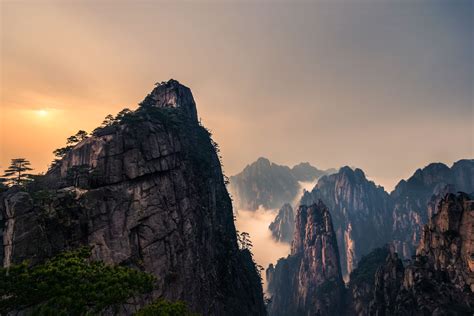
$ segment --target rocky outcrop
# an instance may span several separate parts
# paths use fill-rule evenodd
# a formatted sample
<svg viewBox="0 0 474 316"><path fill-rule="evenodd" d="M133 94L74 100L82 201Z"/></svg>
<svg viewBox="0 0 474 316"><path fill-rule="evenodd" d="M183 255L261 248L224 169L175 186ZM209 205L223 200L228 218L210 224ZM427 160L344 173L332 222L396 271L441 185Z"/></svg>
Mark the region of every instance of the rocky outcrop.
<svg viewBox="0 0 474 316"><path fill-rule="evenodd" d="M362 257L358 264L357 268L352 271L350 275L350 281L347 286L348 288L346 299L345 315L358 315L360 316L369 315L370 302L374 299L374 285L377 271L386 263L386 260L390 253L388 247L384 247L382 248L376 248L368 254Z"/></svg>
<svg viewBox="0 0 474 316"><path fill-rule="evenodd" d="M346 278L354 269L359 259L373 249L389 242L393 245L395 251L404 259L409 258L413 255L420 238L423 226L435 212L436 206L443 196L447 193L461 191L470 192L474 191L473 183L474 173L474 160L459 160L450 168L440 163L431 164L424 168L416 171L414 175L407 180L402 180L391 194L386 193L383 188L366 179L363 170L344 167L336 174L320 178L314 189L310 192L305 192L300 203L308 205L320 199L328 206L331 212L338 241L343 274Z"/></svg>
<svg viewBox="0 0 474 316"><path fill-rule="evenodd" d="M474 192L474 160L469 160L465 159L455 162L451 168L441 163L433 163L422 169L418 169L408 180L403 180L398 183L394 191L390 194L393 205L392 218L392 238L395 249L403 258L410 258L413 254L420 239L423 225L427 223L435 208L435 206L446 193L456 193L457 191L468 192Z"/></svg>
<svg viewBox="0 0 474 316"><path fill-rule="evenodd" d="M374 296L369 306L371 315L394 315L397 309L397 298L403 281L404 273L404 267L402 262L399 258L397 253L391 251L386 260L385 264L378 269L375 275L374 291L373 289ZM410 311L416 311L416 308Z"/></svg>
<svg viewBox="0 0 474 316"><path fill-rule="evenodd" d="M269 209L273 209L278 208L285 203L289 203L293 202L300 192L301 188L299 181L303 182L314 181L322 175L327 174L327 172L319 170L308 163L302 163L295 166L291 169L286 166L276 164L271 162L265 158L260 158L255 162L246 166L242 172L236 175L230 177L230 181L229 190L234 200L235 205L237 209L255 210L260 206ZM332 173L331 169L327 171Z"/></svg>
<svg viewBox="0 0 474 316"><path fill-rule="evenodd" d="M280 209L275 219L269 226L269 228L275 240L283 242L291 243L293 239L295 221L294 220L294 216L293 209L290 204L286 203Z"/></svg>
<svg viewBox="0 0 474 316"><path fill-rule="evenodd" d="M152 273L157 279L153 293L134 305L124 307L125 314L130 314L142 305L158 297L186 301L191 310L206 315L265 315L260 279L248 250L238 250L231 201L225 186L219 160L207 130L198 123L194 99L189 89L172 80L158 85L142 103L138 110L128 114L118 122L99 130L76 146L29 192L11 190L1 195L0 211L2 215L4 252L1 258L5 266L27 259L37 263L60 251L84 244L93 246L93 256L108 263L126 265ZM86 177L80 188L72 186L71 175L80 168Z"/></svg>
<svg viewBox="0 0 474 316"><path fill-rule="evenodd" d="M305 206L320 200L330 208L339 247L339 255L341 259L342 274L346 277L353 271L361 257L369 253L372 249L382 246L390 240L390 203L389 196L382 187L377 186L366 178L364 172L360 169L353 169L349 167L342 167L337 174L322 177L311 192L305 192L300 203Z"/></svg>
<svg viewBox="0 0 474 316"><path fill-rule="evenodd" d="M424 227L422 238L413 262L404 268L401 261L395 254L391 254L386 263L377 273L374 291L374 297L369 311L373 315L470 315L474 312L474 266L473 249L474 201L466 194L462 193L458 195L448 194L439 203L436 214L432 217L429 224Z"/></svg>
<svg viewBox="0 0 474 316"><path fill-rule="evenodd" d="M341 312L344 288L339 262L339 256L336 237L328 209L322 202L308 206L303 205L298 208L295 221L296 222L294 238L290 255L285 259L281 258L273 268L272 264L267 271L268 290L272 298L269 308L269 315L336 315Z"/></svg>
<svg viewBox="0 0 474 316"><path fill-rule="evenodd" d="M474 201L466 194L460 193L456 195L448 193L440 203L436 214L431 219L428 225L424 227L421 240L417 250L416 258L426 258L428 266L437 271L442 272L447 274L450 281L461 291L468 289L474 293Z"/></svg>

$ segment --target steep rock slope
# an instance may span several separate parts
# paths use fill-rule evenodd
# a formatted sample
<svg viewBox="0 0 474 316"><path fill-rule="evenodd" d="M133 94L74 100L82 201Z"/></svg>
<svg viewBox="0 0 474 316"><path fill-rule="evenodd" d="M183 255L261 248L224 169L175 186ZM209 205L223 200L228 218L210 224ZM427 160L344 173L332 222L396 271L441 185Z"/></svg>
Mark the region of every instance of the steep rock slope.
<svg viewBox="0 0 474 316"><path fill-rule="evenodd" d="M352 271L350 275L350 281L348 284L348 290L346 293L346 300L345 315L359 315L361 316L370 314L369 313L370 302L374 299L374 284L377 270L386 263L386 259L390 253L389 247L384 247L382 248L376 248L368 254L362 257L358 264L357 268Z"/></svg>
<svg viewBox="0 0 474 316"><path fill-rule="evenodd" d="M190 89L171 79L157 86L144 100L137 111L127 114L118 122L97 130L94 135L75 146L44 178L33 192L9 191L2 195L0 204L4 253L2 257L4 267L28 259L36 263L62 250L85 244L93 246L93 256L108 263L128 265L152 273L158 278L152 295L124 308L124 314L130 314L138 307L158 297L185 300L191 309L204 315L265 315L260 279L249 252L238 249L231 202L225 186L219 160L208 132L198 123L195 103ZM80 169L82 173L81 187L73 187L75 171Z"/></svg>
<svg viewBox="0 0 474 316"><path fill-rule="evenodd" d="M433 163L422 169L418 169L409 179L400 181L397 185L394 191L390 194L393 205L392 218L392 235L393 243L397 252L405 258L409 258L413 254L420 239L421 233L421 228L427 223L435 208L435 206L446 193L456 193L457 191L468 192L474 192L474 160L463 159L455 162L451 168L441 163Z"/></svg>
<svg viewBox="0 0 474 316"><path fill-rule="evenodd" d="M279 165L271 162L265 158L260 158L252 164L246 166L243 171L236 175L230 177L229 191L234 199L235 205L238 209L255 210L261 205L266 208L278 208L285 203L291 203L297 196L300 191L300 185L298 181L306 182L315 180L322 175L332 172L332 169L325 171L320 170L312 166L308 163L302 163L295 166L291 169L287 166Z"/></svg>
<svg viewBox="0 0 474 316"><path fill-rule="evenodd" d="M421 241L413 263L404 268L400 259L394 253L389 257L385 265L377 272L374 291L375 295L371 304L370 313L374 315L404 315L417 313L421 315L471 315L474 311L474 231L474 201L467 194L461 193L457 195L448 194L439 203L436 213L424 228Z"/></svg>
<svg viewBox="0 0 474 316"><path fill-rule="evenodd" d="M290 204L286 203L280 209L275 219L269 226L270 231L272 232L272 236L278 241L290 243L293 239L294 229L295 223L294 218L294 214L293 209Z"/></svg>
<svg viewBox="0 0 474 316"><path fill-rule="evenodd" d="M337 174L322 177L311 192L305 192L299 204L309 205L320 199L330 210L333 221L340 253L342 273L347 277L356 266L361 257L377 247L383 246L390 238L390 203L389 196L383 188L366 179L365 175L361 169L353 169L349 167L342 167Z"/></svg>
<svg viewBox="0 0 474 316"><path fill-rule="evenodd" d="M341 312L344 287L339 262L336 236L333 229L331 217L327 208L323 203L319 202L310 206L303 205L298 208L295 222L296 222L294 238L290 255L285 259L280 259L274 268L271 264L267 270L268 290L272 298L269 308L269 315L337 315Z"/></svg>

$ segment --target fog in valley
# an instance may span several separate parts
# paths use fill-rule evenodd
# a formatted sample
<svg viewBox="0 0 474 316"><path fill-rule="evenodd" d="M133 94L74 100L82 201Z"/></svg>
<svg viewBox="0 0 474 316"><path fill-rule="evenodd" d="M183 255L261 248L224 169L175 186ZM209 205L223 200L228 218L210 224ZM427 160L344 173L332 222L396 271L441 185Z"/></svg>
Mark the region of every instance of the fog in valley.
<svg viewBox="0 0 474 316"><path fill-rule="evenodd" d="M287 243L275 241L272 237L271 232L268 227L275 218L278 212L278 209L266 209L260 206L256 211L248 210L236 210L236 229L240 232L245 232L249 233L253 245L252 252L254 256L254 260L260 265L266 269L270 263L275 264L279 258L287 256L290 252L291 245ZM304 190L311 191L317 182L316 180L311 182L300 182L300 190L298 195L292 203L292 206L296 206L299 202ZM265 292L266 290L266 282L265 271L262 271L263 285Z"/></svg>

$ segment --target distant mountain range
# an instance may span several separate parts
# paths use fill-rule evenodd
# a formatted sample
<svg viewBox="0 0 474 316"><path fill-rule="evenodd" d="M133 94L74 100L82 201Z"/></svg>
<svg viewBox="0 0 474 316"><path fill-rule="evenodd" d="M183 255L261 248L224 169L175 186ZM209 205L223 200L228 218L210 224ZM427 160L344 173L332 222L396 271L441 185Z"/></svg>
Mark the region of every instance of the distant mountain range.
<svg viewBox="0 0 474 316"><path fill-rule="evenodd" d="M290 203L296 199L301 187L298 181L305 182L309 182L314 181L323 176L336 172L336 169L321 170L313 166L306 162L296 165L292 168L270 162L267 158L263 157L245 167L243 171L236 175L230 177L230 183L228 188L234 200L234 206L238 209L255 210L260 206L267 208L279 208L285 203Z"/></svg>
<svg viewBox="0 0 474 316"><path fill-rule="evenodd" d="M404 264L392 247L376 248L360 260L358 267L353 270L350 282L345 286L343 282L339 259L338 244L330 210L321 200L309 206L301 205L296 212L294 239L290 255L286 258L281 258L274 267L271 263L266 272L271 302L268 307L269 316L304 315L458 315L471 315L474 311L474 260L472 244L474 233L474 199L465 193L454 194L448 193L440 199L428 224L424 226L423 233L413 260Z"/></svg>
<svg viewBox="0 0 474 316"><path fill-rule="evenodd" d="M260 205L269 208L281 208L283 204L293 201L298 193L299 181L313 181L318 179L317 183L311 191L305 191L299 203L293 206L304 205L309 206L321 200L328 208L331 214L335 232L338 241L342 275L347 279L361 258L372 250L390 242L402 258L409 258L413 255L420 238L423 226L433 214L436 205L446 193L467 192L474 192L474 160L467 159L459 160L449 167L441 163L433 163L415 172L411 177L398 183L393 192L389 193L382 187L367 179L362 169L345 166L335 173L333 169L322 171L305 162L292 168L275 164L264 158L260 158L231 179L229 188L237 208L255 209ZM288 233L294 230L288 227L291 210L287 207L283 207L271 225L270 229L276 240L291 242L292 238Z"/></svg>
<svg viewBox="0 0 474 316"><path fill-rule="evenodd" d="M347 278L360 259L374 248L382 246L386 243L391 243L402 258L409 258L413 255L420 238L423 225L427 223L440 199L446 194L459 192L474 192L474 160L463 159L454 163L451 168L441 163L432 163L422 169L418 169L409 179L400 181L393 192L389 193L385 192L383 188L368 180L362 170L345 167L341 168L338 173L321 178L311 192L305 192L299 204L310 205L320 200L328 206L332 216L340 252L342 273Z"/></svg>

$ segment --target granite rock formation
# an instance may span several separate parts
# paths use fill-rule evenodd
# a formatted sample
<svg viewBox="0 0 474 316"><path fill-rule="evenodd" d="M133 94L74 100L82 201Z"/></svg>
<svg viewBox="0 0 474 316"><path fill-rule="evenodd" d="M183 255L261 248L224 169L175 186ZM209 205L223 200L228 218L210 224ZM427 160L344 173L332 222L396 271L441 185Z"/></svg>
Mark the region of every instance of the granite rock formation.
<svg viewBox="0 0 474 316"><path fill-rule="evenodd" d="M294 214L293 209L290 204L286 203L280 209L275 219L269 226L269 228L275 240L282 242L292 243L293 238L295 221L294 220Z"/></svg>
<svg viewBox="0 0 474 316"><path fill-rule="evenodd" d="M295 221L295 232L290 256L279 260L276 266L270 265L267 271L268 291L272 298L269 308L269 315L338 315L342 310L342 302L344 294L344 287L339 262L339 254L337 248L337 241L328 209L321 201L309 206L302 205L298 208Z"/></svg>
<svg viewBox="0 0 474 316"><path fill-rule="evenodd" d="M424 228L420 244L413 262L404 268L400 259L393 253L387 260L386 264L377 272L374 290L374 298L370 307L370 315L472 315L474 311L474 231L474 200L463 192L457 195L447 194L438 205L437 212Z"/></svg>
<svg viewBox="0 0 474 316"><path fill-rule="evenodd" d="M158 297L186 301L191 310L206 315L265 315L265 310L260 279L248 250L238 249L231 201L226 189L220 164L214 145L206 129L199 124L194 100L190 90L175 80L158 85L145 99L139 108L112 125L97 130L93 135L77 145L28 192L12 189L2 194L0 208L3 244L2 259L4 267L28 259L32 262L39 262L63 250L86 244L93 246L93 256L108 263L126 265L151 273L157 277L154 292L135 304L124 306L123 314L131 314L138 308ZM70 173L78 168L87 171L80 187L73 187Z"/></svg>
<svg viewBox="0 0 474 316"><path fill-rule="evenodd" d="M234 199L236 209L255 210L260 206L269 209L273 209L278 208L285 203L292 203L301 191L299 181L304 182L314 181L322 175L332 172L332 169L325 171L320 170L312 166L308 163L302 163L295 166L291 169L287 166L279 165L271 162L265 158L260 158L255 162L246 166L243 171L236 175L230 177L229 191Z"/></svg>
<svg viewBox="0 0 474 316"><path fill-rule="evenodd" d="M345 314L348 315L361 315L359 316L369 315L370 302L374 299L374 286L377 270L385 264L386 260L390 253L388 246L380 248L376 248L368 254L362 257L358 264L357 268L352 271L350 275L350 281L347 285L348 290L346 293L346 301Z"/></svg>
<svg viewBox="0 0 474 316"><path fill-rule="evenodd" d="M382 246L386 243L391 243L398 254L405 259L410 258L414 253L420 238L423 226L435 212L436 206L445 194L460 191L473 192L474 166L474 160L463 159L455 162L451 168L441 163L433 163L422 169L418 169L413 176L406 180L401 180L391 194L386 193L383 188L366 179L362 170L356 168L344 167L340 169L338 173L320 178L314 189L310 192L305 192L301 200L300 204L308 205L320 199L329 207L337 236L341 260L341 266L343 274L346 278L354 269L359 259L373 249Z"/></svg>
<svg viewBox="0 0 474 316"><path fill-rule="evenodd" d="M393 204L392 219L392 239L396 251L404 258L410 258L413 254L420 239L423 225L427 223L435 208L435 206L446 193L455 193L459 191L469 193L474 191L474 160L463 159L454 163L451 168L441 163L432 163L422 169L418 169L409 179L400 181L390 195Z"/></svg>
<svg viewBox="0 0 474 316"><path fill-rule="evenodd" d="M373 291L373 299L368 306L370 315L393 315L396 313L397 305L396 300L403 282L404 270L404 266L397 253L391 251L386 259L385 264L378 269L375 275L375 279ZM415 307L411 312L416 311Z"/></svg>
<svg viewBox="0 0 474 316"><path fill-rule="evenodd" d="M311 192L305 192L299 204L309 205L320 199L329 208L333 221L339 247L339 255L341 259L341 267L343 275L347 278L362 256L368 254L372 249L382 246L390 240L390 224L391 212L389 196L382 187L377 186L366 178L364 172L360 169L353 169L347 166L340 169L338 173L322 177Z"/></svg>

